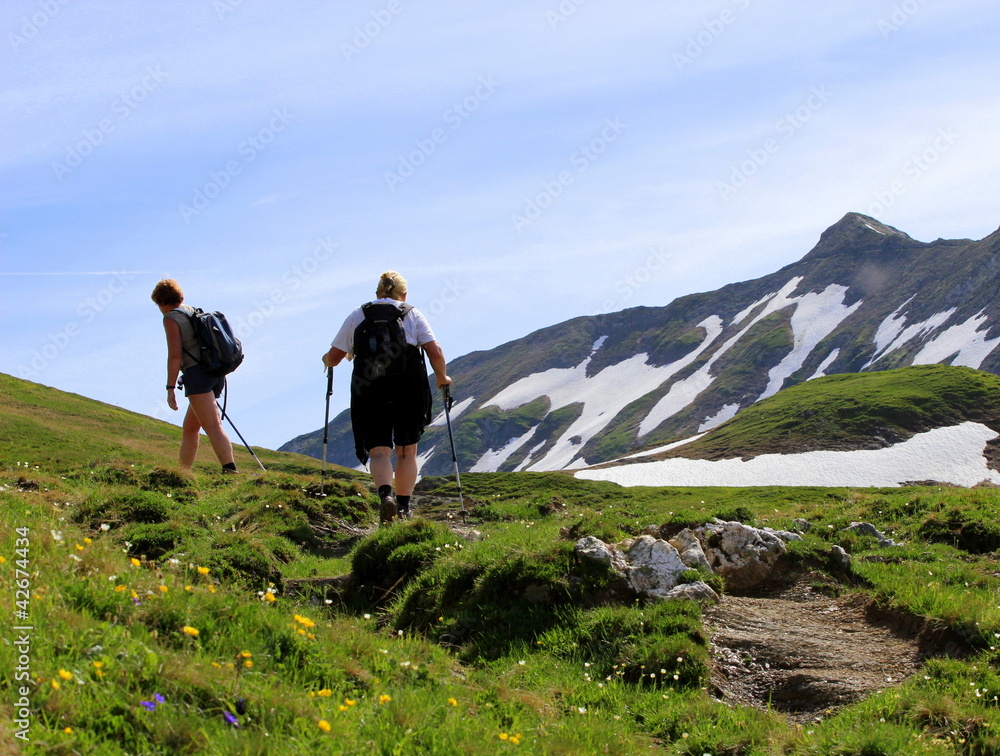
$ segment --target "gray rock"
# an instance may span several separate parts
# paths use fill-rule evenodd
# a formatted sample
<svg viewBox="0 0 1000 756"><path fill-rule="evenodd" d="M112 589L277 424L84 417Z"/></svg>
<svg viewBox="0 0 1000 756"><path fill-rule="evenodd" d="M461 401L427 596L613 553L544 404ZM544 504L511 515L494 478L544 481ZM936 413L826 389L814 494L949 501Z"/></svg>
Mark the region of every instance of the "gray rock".
<svg viewBox="0 0 1000 756"><path fill-rule="evenodd" d="M633 541L625 554L625 558L628 564L627 578L634 591L653 597L663 597L678 584L678 575L688 568L681 559L677 549L667 542L648 535L643 535Z"/></svg>
<svg viewBox="0 0 1000 756"><path fill-rule="evenodd" d="M845 530L853 532L860 535L874 537L877 541L879 546L884 548L904 545L886 536L873 525L869 523L857 522L852 522Z"/></svg>
<svg viewBox="0 0 1000 756"><path fill-rule="evenodd" d="M575 543L574 552L579 560L607 565L618 576L624 577L628 571L628 565L619 549L609 545L594 536L586 536Z"/></svg>
<svg viewBox="0 0 1000 756"><path fill-rule="evenodd" d="M812 529L812 524L806 520L800 518L793 520L793 525L797 533L809 533Z"/></svg>
<svg viewBox="0 0 1000 756"><path fill-rule="evenodd" d="M776 562L785 550L784 542L773 533L736 522L713 522L694 530L714 572L721 575L730 589L741 590L758 585L769 577Z"/></svg>
<svg viewBox="0 0 1000 756"><path fill-rule="evenodd" d="M672 589L664 596L664 600L684 599L688 599L702 603L718 603L720 598L716 591L707 584L701 581L697 581L692 583L686 583L678 585Z"/></svg>
<svg viewBox="0 0 1000 756"><path fill-rule="evenodd" d="M682 562L689 568L711 570L708 560L696 535L690 529L686 528L668 542L679 552Z"/></svg>
<svg viewBox="0 0 1000 756"><path fill-rule="evenodd" d="M843 570L849 569L851 564L851 557L843 548L838 545L834 545L831 549L830 556L835 566Z"/></svg>

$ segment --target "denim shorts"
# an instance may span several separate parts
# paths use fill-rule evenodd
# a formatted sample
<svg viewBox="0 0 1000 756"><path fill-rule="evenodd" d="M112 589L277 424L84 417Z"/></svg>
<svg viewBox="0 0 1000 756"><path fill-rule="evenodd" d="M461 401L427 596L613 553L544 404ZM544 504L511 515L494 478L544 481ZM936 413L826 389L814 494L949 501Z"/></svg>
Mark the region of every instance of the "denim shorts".
<svg viewBox="0 0 1000 756"><path fill-rule="evenodd" d="M226 376L215 376L210 374L201 366L196 364L183 369L183 385L185 397L195 395L213 392L216 398L220 397L226 383Z"/></svg>

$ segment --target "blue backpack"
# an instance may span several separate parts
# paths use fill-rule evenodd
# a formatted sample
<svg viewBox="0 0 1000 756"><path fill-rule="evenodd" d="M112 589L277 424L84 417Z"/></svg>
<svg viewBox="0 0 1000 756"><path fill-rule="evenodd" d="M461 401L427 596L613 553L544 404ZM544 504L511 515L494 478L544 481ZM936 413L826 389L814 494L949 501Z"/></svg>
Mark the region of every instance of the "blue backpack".
<svg viewBox="0 0 1000 756"><path fill-rule="evenodd" d="M188 315L199 344L198 354L192 354L185 349L185 353L194 359L211 375L223 376L232 372L242 363L244 356L241 342L234 334L225 316L220 312L206 312L197 307L192 314Z"/></svg>

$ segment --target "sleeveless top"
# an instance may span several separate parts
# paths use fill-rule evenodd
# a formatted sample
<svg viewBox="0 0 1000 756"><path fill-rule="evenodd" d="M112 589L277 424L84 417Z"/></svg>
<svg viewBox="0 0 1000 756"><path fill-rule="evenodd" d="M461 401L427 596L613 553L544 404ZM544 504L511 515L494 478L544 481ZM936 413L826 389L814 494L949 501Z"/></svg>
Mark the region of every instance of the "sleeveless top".
<svg viewBox="0 0 1000 756"><path fill-rule="evenodd" d="M182 371L197 364L197 360L190 355L198 355L200 351L200 345L188 315L194 315L195 309L188 305L181 304L174 310L167 313L165 317L169 318L179 325L182 344L181 367Z"/></svg>

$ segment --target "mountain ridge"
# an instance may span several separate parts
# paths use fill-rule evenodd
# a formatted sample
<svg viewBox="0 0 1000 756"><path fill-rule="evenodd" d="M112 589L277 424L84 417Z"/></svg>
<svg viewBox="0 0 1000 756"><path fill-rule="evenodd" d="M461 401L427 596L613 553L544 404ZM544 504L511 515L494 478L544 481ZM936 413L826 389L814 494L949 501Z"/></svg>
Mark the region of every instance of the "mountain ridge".
<svg viewBox="0 0 1000 756"><path fill-rule="evenodd" d="M460 467L464 470L548 470L596 464L708 430L784 387L824 375L885 370L915 364L944 363L1000 372L1000 247L1000 230L981 240L918 241L903 232L861 213L849 213L821 234L818 243L798 261L760 278L678 298L661 307L640 307L564 321L491 349L459 357L448 366L455 383L456 412L453 417ZM453 467L442 417L421 440L421 457L427 474L444 474ZM354 467L347 412L331 422L330 461ZM292 440L280 449L319 456L321 429Z"/></svg>

